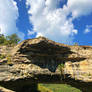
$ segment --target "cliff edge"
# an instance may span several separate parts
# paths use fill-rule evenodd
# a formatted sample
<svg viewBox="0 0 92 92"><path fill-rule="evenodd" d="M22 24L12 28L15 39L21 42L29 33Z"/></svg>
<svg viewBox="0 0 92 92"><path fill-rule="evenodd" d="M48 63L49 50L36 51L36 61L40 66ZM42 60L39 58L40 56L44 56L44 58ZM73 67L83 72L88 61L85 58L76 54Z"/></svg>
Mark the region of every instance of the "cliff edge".
<svg viewBox="0 0 92 92"><path fill-rule="evenodd" d="M72 79L76 81L76 80L84 82L92 82L92 46L71 46L59 43L57 43L44 37L38 37L40 38L30 39L26 40L20 43L16 46L15 47L11 47L1 46L0 49L0 54L1 56L4 55L3 59L0 59L0 84L5 86L7 83L12 84L16 83L20 81L25 81L25 83L31 82L48 83L63 83L63 79L67 81L71 80ZM60 65L62 64L64 65L63 70L63 74L61 74L61 72L58 68L59 64ZM3 84L6 83L5 85ZM14 87L13 84L12 86Z"/></svg>

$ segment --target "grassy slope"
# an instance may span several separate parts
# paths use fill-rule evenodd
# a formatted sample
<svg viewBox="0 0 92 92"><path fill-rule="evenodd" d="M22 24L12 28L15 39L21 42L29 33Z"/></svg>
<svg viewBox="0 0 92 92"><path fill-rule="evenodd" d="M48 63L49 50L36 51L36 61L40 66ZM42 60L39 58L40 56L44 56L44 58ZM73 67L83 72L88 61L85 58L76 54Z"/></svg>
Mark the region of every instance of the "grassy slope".
<svg viewBox="0 0 92 92"><path fill-rule="evenodd" d="M71 85L63 84L38 84L41 85L37 88L39 88L40 92L82 92L78 89L70 86Z"/></svg>

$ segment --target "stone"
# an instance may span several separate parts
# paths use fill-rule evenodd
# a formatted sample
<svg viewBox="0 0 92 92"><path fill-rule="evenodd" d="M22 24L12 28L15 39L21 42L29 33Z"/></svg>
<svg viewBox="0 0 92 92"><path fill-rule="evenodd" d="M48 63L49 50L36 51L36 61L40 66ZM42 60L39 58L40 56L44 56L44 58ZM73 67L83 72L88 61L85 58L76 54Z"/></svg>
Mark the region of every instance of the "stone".
<svg viewBox="0 0 92 92"><path fill-rule="evenodd" d="M64 83L64 82L68 84L68 83L71 84L71 80L77 84L78 86L79 82L81 84L89 85L85 83L92 83L92 46L72 46L59 43L55 42L44 37L38 37L40 38L29 39L24 41L20 43L16 46L12 48L12 47L5 49L5 53L3 49L6 47L1 47L0 49L7 57L9 53L10 57L11 56L12 65L7 63L8 61L6 59L2 59L0 65L0 85L7 86L13 88L12 90L17 90L18 87L19 89L19 85L15 85L21 83L22 87L25 84L36 83ZM60 65L61 64L65 64L64 69L64 74L62 75L60 70L58 69L58 65ZM5 62L6 60L7 62ZM65 78L64 76L65 74ZM64 79L64 81L62 80ZM3 63L4 62L6 63Z"/></svg>
<svg viewBox="0 0 92 92"><path fill-rule="evenodd" d="M48 73L56 73L58 66L59 65L63 63L64 64L65 62L65 66L64 70L65 74L70 74L72 79L74 77L80 80L81 78L78 76L83 76L83 78L84 78L84 76L83 72L85 72L85 75L89 75L92 76L92 58L92 46L71 46L59 43L57 43L44 37L38 37L40 38L29 39L22 42L10 50L12 58L13 65L10 69L16 73L17 73L17 68L19 72L20 70L20 74L24 75L23 74L22 72L25 71L29 75L31 71L31 73L32 75L40 73L42 74L43 73L44 75L44 72L40 72L43 71L45 71L46 68L48 71ZM30 65L36 66L38 67L38 71L37 69L31 69ZM83 79L82 80L82 81L86 81L86 79ZM21 68L22 65L26 67ZM90 80L91 82L91 77ZM27 67L29 68L26 68Z"/></svg>
<svg viewBox="0 0 92 92"><path fill-rule="evenodd" d="M5 58L0 60L0 64L4 64L7 63L7 59Z"/></svg>

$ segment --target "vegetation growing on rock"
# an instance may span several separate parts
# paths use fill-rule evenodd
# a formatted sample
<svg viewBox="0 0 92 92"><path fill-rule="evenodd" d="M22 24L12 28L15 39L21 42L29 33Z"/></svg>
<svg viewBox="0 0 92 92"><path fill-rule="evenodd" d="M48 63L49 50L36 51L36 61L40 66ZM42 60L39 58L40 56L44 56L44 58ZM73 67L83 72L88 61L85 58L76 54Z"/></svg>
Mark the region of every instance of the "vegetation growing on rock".
<svg viewBox="0 0 92 92"><path fill-rule="evenodd" d="M18 34L13 34L9 36L5 36L2 34L0 34L0 45L10 45L8 46L19 44L17 43L21 40L20 39L17 35Z"/></svg>
<svg viewBox="0 0 92 92"><path fill-rule="evenodd" d="M4 59L6 56L2 54L0 54L0 59Z"/></svg>
<svg viewBox="0 0 92 92"><path fill-rule="evenodd" d="M59 71L60 70L62 76L64 73L64 64L59 64L58 67Z"/></svg>

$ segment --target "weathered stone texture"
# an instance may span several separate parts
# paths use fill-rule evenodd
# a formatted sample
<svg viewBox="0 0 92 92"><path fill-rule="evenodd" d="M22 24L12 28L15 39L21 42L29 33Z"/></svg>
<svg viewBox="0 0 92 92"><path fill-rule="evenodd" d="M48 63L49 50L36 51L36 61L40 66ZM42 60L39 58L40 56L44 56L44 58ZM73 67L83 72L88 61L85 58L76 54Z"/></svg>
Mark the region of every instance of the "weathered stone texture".
<svg viewBox="0 0 92 92"><path fill-rule="evenodd" d="M30 39L26 40L22 42L13 48L9 49L7 49L8 51L4 51L8 54L8 52L11 56L11 59L12 63L10 62L8 62L7 58L6 58L0 62L0 81L7 81L20 79L27 78L35 78L35 75L60 75L60 71L57 69L59 64L65 63L65 67L64 70L65 74L70 74L70 77L73 78L87 82L92 82L92 46L72 46L66 45L59 43L57 43L48 39L43 37L38 37L40 38ZM6 63L4 65L3 62L5 59L6 61Z"/></svg>

